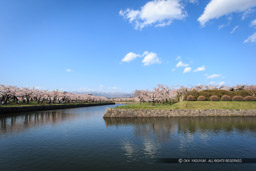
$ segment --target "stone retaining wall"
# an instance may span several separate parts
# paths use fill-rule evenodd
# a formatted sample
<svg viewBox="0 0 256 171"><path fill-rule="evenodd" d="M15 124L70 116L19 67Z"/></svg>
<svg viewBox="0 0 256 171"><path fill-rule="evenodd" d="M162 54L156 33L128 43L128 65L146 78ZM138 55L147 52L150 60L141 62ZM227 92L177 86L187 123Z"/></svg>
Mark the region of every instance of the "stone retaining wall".
<svg viewBox="0 0 256 171"><path fill-rule="evenodd" d="M0 114L5 114L14 113L23 112L34 111L47 110L64 109L69 108L86 107L94 106L109 105L116 104L114 103L102 103L100 104L82 104L66 105L53 105L37 106L33 106L17 107L0 107Z"/></svg>
<svg viewBox="0 0 256 171"><path fill-rule="evenodd" d="M194 110L180 110L182 109L174 110L162 110L132 109L121 109L107 108L105 114L104 113L104 118L112 117L121 118L132 118L153 117L186 117L207 116L256 116L256 109L248 110L225 109L214 109Z"/></svg>

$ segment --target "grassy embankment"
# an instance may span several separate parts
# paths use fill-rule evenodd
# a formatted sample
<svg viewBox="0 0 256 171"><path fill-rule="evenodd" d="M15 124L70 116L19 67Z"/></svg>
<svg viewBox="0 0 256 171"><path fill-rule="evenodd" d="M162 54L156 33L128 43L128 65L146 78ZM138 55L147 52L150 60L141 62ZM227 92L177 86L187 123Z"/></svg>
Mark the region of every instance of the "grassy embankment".
<svg viewBox="0 0 256 171"><path fill-rule="evenodd" d="M256 109L256 101L250 101L246 102L244 101L240 102L236 101L182 101L184 102L179 102L172 105L168 104L158 104L152 105L152 103L135 103L127 105L121 106L116 107L116 108L121 109L157 109L162 110L181 109L187 109L191 110L200 109Z"/></svg>

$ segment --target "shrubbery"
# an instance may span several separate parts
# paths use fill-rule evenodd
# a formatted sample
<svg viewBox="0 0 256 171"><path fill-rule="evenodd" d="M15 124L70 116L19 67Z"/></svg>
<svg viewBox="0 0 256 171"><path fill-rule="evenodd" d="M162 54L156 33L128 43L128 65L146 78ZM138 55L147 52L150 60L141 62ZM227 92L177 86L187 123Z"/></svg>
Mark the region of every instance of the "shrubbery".
<svg viewBox="0 0 256 171"><path fill-rule="evenodd" d="M215 95L219 97L219 98L223 96L223 95L227 95L232 96L232 93L234 93L226 90L204 90L200 92L200 95L207 97L205 98L209 100L211 96Z"/></svg>
<svg viewBox="0 0 256 171"><path fill-rule="evenodd" d="M245 98L244 96L244 101L256 101L256 98L252 96L246 96Z"/></svg>
<svg viewBox="0 0 256 171"><path fill-rule="evenodd" d="M232 101L230 100L235 101L256 101L256 98L252 96L248 96L244 97L239 95L235 96L232 97L232 99L229 95L225 95L221 96L221 97L220 99L217 95L213 95L209 97L209 100L212 101L219 101L221 98L221 101ZM201 101L206 101L207 99L206 97L201 95L196 98L192 95L188 95L186 99L188 101L196 101L194 100Z"/></svg>
<svg viewBox="0 0 256 171"><path fill-rule="evenodd" d="M241 91L236 91L233 93L235 97L236 96L241 96L245 97L246 96L250 96L251 95L250 91L246 90L239 90Z"/></svg>
<svg viewBox="0 0 256 171"><path fill-rule="evenodd" d="M197 99L197 101L205 101L206 99L207 98L203 96L199 96Z"/></svg>
<svg viewBox="0 0 256 171"><path fill-rule="evenodd" d="M217 96L219 97L217 98L221 98L224 95L229 95L231 98L235 96L241 96L245 97L246 96L250 96L252 95L249 90L230 91L226 90L221 90L214 89L210 90L204 90L199 92L195 90L189 91L187 92L186 97L188 97L190 95L194 96L195 100L196 99L200 96L202 96L206 97L206 100L210 100L210 97L214 95Z"/></svg>
<svg viewBox="0 0 256 171"><path fill-rule="evenodd" d="M232 101L243 101L245 99L241 96L234 96L232 99Z"/></svg>
<svg viewBox="0 0 256 171"><path fill-rule="evenodd" d="M210 97L210 101L219 101L219 97L215 95L213 95Z"/></svg>
<svg viewBox="0 0 256 171"><path fill-rule="evenodd" d="M232 101L230 100L237 101L256 101L256 98L251 95L253 95L252 91L246 90L239 90L235 91L229 90L231 91L225 90L215 89L211 89L200 91L198 91L194 89L194 90L186 92L185 99L187 99L187 101L195 101L193 100L202 101L208 100L213 101L220 101L218 100L227 101ZM188 97L193 96L194 98L195 99L191 98Z"/></svg>
<svg viewBox="0 0 256 171"><path fill-rule="evenodd" d="M186 100L188 96L191 95L196 99L200 96L198 91L194 90L190 91L188 91L186 95Z"/></svg>
<svg viewBox="0 0 256 171"><path fill-rule="evenodd" d="M221 101L231 101L231 97L228 95L224 95L221 97Z"/></svg>
<svg viewBox="0 0 256 171"><path fill-rule="evenodd" d="M187 101L194 101L195 100L194 96L190 95L187 97Z"/></svg>

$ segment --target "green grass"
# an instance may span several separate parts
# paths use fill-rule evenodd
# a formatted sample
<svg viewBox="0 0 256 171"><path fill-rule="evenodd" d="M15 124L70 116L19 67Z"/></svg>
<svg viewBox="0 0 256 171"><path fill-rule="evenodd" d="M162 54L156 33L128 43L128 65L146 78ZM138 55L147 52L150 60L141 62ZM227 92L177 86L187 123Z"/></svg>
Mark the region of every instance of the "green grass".
<svg viewBox="0 0 256 171"><path fill-rule="evenodd" d="M123 109L158 109L162 110L179 109L188 109L192 110L199 109L256 109L256 101L251 102L247 102L229 101L215 101L217 102L211 101L185 101L183 102L179 102L172 105L168 104L157 104L153 105L150 103L135 103L127 105L121 106L116 107L116 108Z"/></svg>
<svg viewBox="0 0 256 171"><path fill-rule="evenodd" d="M171 109L171 105L169 104L158 104L152 105L152 103L133 103L131 104L125 105L116 107L116 108L123 109L167 109L165 110Z"/></svg>

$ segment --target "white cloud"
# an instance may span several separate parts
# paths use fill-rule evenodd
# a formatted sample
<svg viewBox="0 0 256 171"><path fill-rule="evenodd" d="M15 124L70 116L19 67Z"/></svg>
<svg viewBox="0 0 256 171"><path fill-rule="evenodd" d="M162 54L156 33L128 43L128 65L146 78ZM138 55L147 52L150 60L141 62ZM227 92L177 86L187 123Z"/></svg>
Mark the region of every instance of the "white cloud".
<svg viewBox="0 0 256 171"><path fill-rule="evenodd" d="M70 69L66 69L66 72L72 72L72 70Z"/></svg>
<svg viewBox="0 0 256 171"><path fill-rule="evenodd" d="M129 8L124 11L122 10L119 11L119 15L120 15L128 19L129 19L129 21L130 23L134 21L139 16L140 12L137 10L130 10Z"/></svg>
<svg viewBox="0 0 256 171"><path fill-rule="evenodd" d="M248 16L250 16L248 15L254 12L254 10L250 8L244 12L241 19L243 20Z"/></svg>
<svg viewBox="0 0 256 171"><path fill-rule="evenodd" d="M218 86L221 86L225 84L225 82L223 81L221 82L220 83L219 81Z"/></svg>
<svg viewBox="0 0 256 171"><path fill-rule="evenodd" d="M196 72L202 71L206 70L205 66L202 66L197 68L193 71Z"/></svg>
<svg viewBox="0 0 256 171"><path fill-rule="evenodd" d="M176 65L177 69L179 67L186 67L190 65L188 64L186 64L181 61L179 61Z"/></svg>
<svg viewBox="0 0 256 171"><path fill-rule="evenodd" d="M229 16L227 17L228 21L226 24L219 25L218 28L219 30L225 27L230 25L232 18L233 17Z"/></svg>
<svg viewBox="0 0 256 171"><path fill-rule="evenodd" d="M115 86L107 87L101 84L99 85L97 86L99 87L91 88L84 87L77 90L80 92L95 93L97 93L99 95L98 93L101 92L103 93L102 96L106 96L106 94L103 94L108 92L111 93L116 92L120 90L122 90L122 88Z"/></svg>
<svg viewBox="0 0 256 171"><path fill-rule="evenodd" d="M252 27L256 26L256 19L252 21L251 20L250 26Z"/></svg>
<svg viewBox="0 0 256 171"><path fill-rule="evenodd" d="M235 33L235 32L239 27L240 26L235 26L230 33L232 34Z"/></svg>
<svg viewBox="0 0 256 171"><path fill-rule="evenodd" d="M190 67L186 67L183 72L184 73L190 72L192 68Z"/></svg>
<svg viewBox="0 0 256 171"><path fill-rule="evenodd" d="M254 0L211 0L207 5L204 10L204 12L198 19L198 20L203 27L209 20L218 18L225 15L235 12L242 12L256 6L256 1Z"/></svg>
<svg viewBox="0 0 256 171"><path fill-rule="evenodd" d="M209 79L216 78L221 76L221 74L213 74L208 76L207 75L207 79Z"/></svg>
<svg viewBox="0 0 256 171"><path fill-rule="evenodd" d="M218 28L219 30L226 26L225 24L221 24L223 25L219 25Z"/></svg>
<svg viewBox="0 0 256 171"><path fill-rule="evenodd" d="M244 43L252 42L256 42L256 32L254 33L245 40Z"/></svg>
<svg viewBox="0 0 256 171"><path fill-rule="evenodd" d="M144 51L142 55L143 56L145 56L149 54L149 52L148 51Z"/></svg>
<svg viewBox="0 0 256 171"><path fill-rule="evenodd" d="M136 54L132 52L129 52L129 54L128 52L122 60L122 62L129 62L135 59L141 55L137 54Z"/></svg>
<svg viewBox="0 0 256 171"><path fill-rule="evenodd" d="M113 90L121 90L121 88L114 86L109 89Z"/></svg>
<svg viewBox="0 0 256 171"><path fill-rule="evenodd" d="M216 84L214 83L216 82L213 81L209 82L209 84Z"/></svg>
<svg viewBox="0 0 256 171"><path fill-rule="evenodd" d="M198 0L188 0L190 4L191 3L194 4L198 3Z"/></svg>
<svg viewBox="0 0 256 171"><path fill-rule="evenodd" d="M183 6L180 2L180 0L153 0L148 2L143 6L142 6L140 10L134 10L132 9L120 10L118 14L129 20L130 23L134 23L135 25L135 29L141 29L149 25L155 25L155 27L162 27L168 25L170 25L174 19L180 20L187 16Z"/></svg>
<svg viewBox="0 0 256 171"><path fill-rule="evenodd" d="M98 88L101 92L104 88L104 87L102 84L98 86Z"/></svg>
<svg viewBox="0 0 256 171"><path fill-rule="evenodd" d="M142 59L142 64L143 62L145 66L154 64L161 63L161 62L157 54L153 52L146 52L148 51L144 52L143 56L145 56L143 60Z"/></svg>
<svg viewBox="0 0 256 171"><path fill-rule="evenodd" d="M177 69L173 68L172 71L173 72Z"/></svg>
<svg viewBox="0 0 256 171"><path fill-rule="evenodd" d="M177 56L176 60L181 60L181 56Z"/></svg>
<svg viewBox="0 0 256 171"><path fill-rule="evenodd" d="M83 88L78 89L78 91L83 91L81 92L86 91L90 91L88 92L92 91L96 91L96 89L92 88L83 87Z"/></svg>
<svg viewBox="0 0 256 171"><path fill-rule="evenodd" d="M161 63L161 61L156 53L152 52L144 51L144 53L142 55L131 52L128 53L122 60L122 62L129 62L137 58L138 57L144 57L142 61L142 62L145 66L154 64Z"/></svg>

